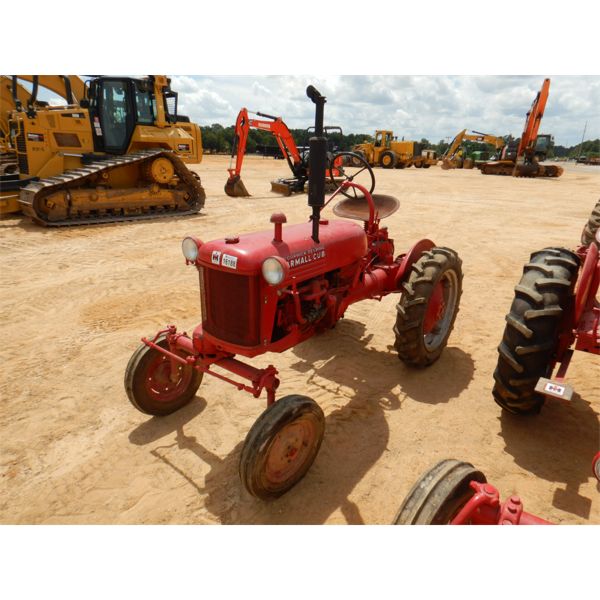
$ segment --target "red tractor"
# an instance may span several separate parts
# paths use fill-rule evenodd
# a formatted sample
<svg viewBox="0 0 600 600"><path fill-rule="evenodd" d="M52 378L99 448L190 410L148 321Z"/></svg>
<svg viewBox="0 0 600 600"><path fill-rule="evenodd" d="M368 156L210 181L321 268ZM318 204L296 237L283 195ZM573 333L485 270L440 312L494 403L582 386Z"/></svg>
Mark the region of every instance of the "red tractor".
<svg viewBox="0 0 600 600"><path fill-rule="evenodd" d="M529 263L524 266L523 276L515 289L515 296L509 313L502 341L498 348L499 356L497 367L494 373L495 384L493 390L494 399L504 409L515 414L539 413L547 396L571 401L573 390L565 381L566 373L575 349L600 356L600 305L597 296L600 285L600 201L598 201L582 233L581 244L574 252L563 248L546 248L532 254ZM600 478L599 460L597 455L594 464L594 473Z"/></svg>
<svg viewBox="0 0 600 600"><path fill-rule="evenodd" d="M498 490L487 482L485 475L480 471L474 468L472 464L451 459L447 459L440 462L422 476L415 484L405 499L394 519L394 524L401 525L546 525L551 523L524 511L521 499L516 495L501 503Z"/></svg>
<svg viewBox="0 0 600 600"><path fill-rule="evenodd" d="M286 216L277 212L270 217L274 229L205 242L187 236L181 244L186 263L195 267L199 274L202 321L189 336L170 325L146 339L131 357L125 373L125 388L131 403L143 413L160 416L172 413L192 401L206 373L257 397L266 392L267 407L249 431L241 453L240 478L250 494L263 499L281 496L304 476L315 459L324 434L325 416L317 403L305 395L293 394L275 400L279 381L276 367L257 368L238 359L236 355L252 358L267 352L283 352L336 324L351 304L366 299L379 300L390 293L400 293L395 328L395 348L401 360L415 367L426 367L437 360L447 343L458 310L462 287L462 264L456 252L423 238L406 252L394 256L394 243L380 222L398 209L399 201L390 196L374 194L348 176L325 203L327 139L322 135L325 98L311 85L306 94L316 104L315 136L310 139L310 174L308 203L313 211L308 222L286 226ZM323 208L335 198L339 199L332 212L345 219L329 220L322 215ZM372 169L366 167L374 184Z"/></svg>

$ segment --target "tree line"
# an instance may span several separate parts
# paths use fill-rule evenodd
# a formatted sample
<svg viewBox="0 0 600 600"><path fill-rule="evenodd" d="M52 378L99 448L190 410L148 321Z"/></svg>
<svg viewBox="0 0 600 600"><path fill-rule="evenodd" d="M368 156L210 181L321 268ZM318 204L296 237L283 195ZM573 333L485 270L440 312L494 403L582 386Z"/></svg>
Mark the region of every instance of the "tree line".
<svg viewBox="0 0 600 600"><path fill-rule="evenodd" d="M203 148L206 153L231 153L235 126L224 127L219 124L213 124L209 126L201 126ZM580 148L580 143L570 147L559 145L551 145L548 155L549 158L558 157L575 158L579 156L595 157L600 156L600 139L584 141ZM355 133L347 134L336 132L327 136L332 147L339 151L351 150L354 145L365 142L374 142L373 134ZM269 132L256 129L250 129L247 142L247 153L265 152L265 149L274 149L277 145L274 136ZM314 134L303 129L289 129L298 148L308 147L310 137ZM440 156L448 149L450 143L442 139L436 144L422 137L419 141L423 148L434 149ZM463 145L467 153L477 150L486 150L493 155L495 148L491 145L464 140ZM512 136L505 136L506 141L513 140Z"/></svg>

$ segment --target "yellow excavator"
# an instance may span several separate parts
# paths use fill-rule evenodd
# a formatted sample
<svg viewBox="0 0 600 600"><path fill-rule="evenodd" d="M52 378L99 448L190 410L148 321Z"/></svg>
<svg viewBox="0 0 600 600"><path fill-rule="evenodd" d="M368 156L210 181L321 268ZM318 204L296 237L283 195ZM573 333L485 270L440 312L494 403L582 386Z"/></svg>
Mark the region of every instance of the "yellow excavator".
<svg viewBox="0 0 600 600"><path fill-rule="evenodd" d="M463 158L461 144L466 140L494 145L496 151L502 150L506 143L504 138L480 132L474 131L468 134L466 129L464 129L456 135L448 148L441 158L441 168L445 170L460 168L473 168L474 164L472 160Z"/></svg>
<svg viewBox="0 0 600 600"><path fill-rule="evenodd" d="M177 114L177 93L170 89L170 79L161 74L142 78L95 76L84 82L72 76L59 76L67 106L48 106L37 101L37 92L45 76L31 76L32 91L24 98L19 97L18 76L11 77L11 95L14 106L8 119L11 146L16 155L19 176L0 180L0 200L4 195L18 194L18 207L36 223L47 226L89 224L194 214L204 206L205 193L198 176L187 168L186 163L199 163L202 158L201 134L198 125Z"/></svg>

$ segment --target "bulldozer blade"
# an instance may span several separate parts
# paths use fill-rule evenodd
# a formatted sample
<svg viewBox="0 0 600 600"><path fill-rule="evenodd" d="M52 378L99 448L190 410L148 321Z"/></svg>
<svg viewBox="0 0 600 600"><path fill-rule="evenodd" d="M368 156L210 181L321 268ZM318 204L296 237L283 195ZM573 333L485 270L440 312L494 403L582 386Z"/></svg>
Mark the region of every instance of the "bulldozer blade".
<svg viewBox="0 0 600 600"><path fill-rule="evenodd" d="M232 178L228 179L224 187L224 190L227 195L231 197L249 197L250 195L244 184L239 176Z"/></svg>
<svg viewBox="0 0 600 600"><path fill-rule="evenodd" d="M282 181L278 180L273 180L275 181L271 181L271 191L281 194L285 196L290 196L292 192L290 185Z"/></svg>

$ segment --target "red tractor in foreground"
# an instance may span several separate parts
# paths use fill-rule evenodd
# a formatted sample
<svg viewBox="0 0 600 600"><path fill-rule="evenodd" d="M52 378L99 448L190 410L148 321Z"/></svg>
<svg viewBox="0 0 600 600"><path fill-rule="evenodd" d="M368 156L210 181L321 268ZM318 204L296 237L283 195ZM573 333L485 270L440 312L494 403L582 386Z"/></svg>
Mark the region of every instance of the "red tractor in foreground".
<svg viewBox="0 0 600 600"><path fill-rule="evenodd" d="M325 182L327 141L323 134L324 97L311 85L306 94L316 104L315 136L310 139L310 174L308 203L313 211L308 222L286 226L286 217L281 213L272 214L270 230L206 242L187 236L181 244L186 263L195 267L199 274L202 321L189 336L171 324L143 341L130 360L125 373L125 390L134 407L147 414L162 416L178 410L193 399L205 375L213 376L257 397L266 392L267 407L248 433L241 453L240 477L249 494L265 499L279 497L304 477L317 455L324 433L324 413L317 403L301 393L277 399L278 371L272 364L260 369L238 359L237 354L251 359L266 352L283 352L336 324L351 304L366 299L380 300L390 293L400 293L395 328L395 348L401 360L415 367L426 367L438 359L447 342L458 310L462 287L461 261L454 250L436 246L432 240L422 239L406 252L394 256L394 242L379 222L399 209L399 201L391 196L373 194L348 176L325 203ZM339 200L332 211L344 220L329 220L322 215L323 208L335 198ZM373 172L366 166L374 184Z"/></svg>

